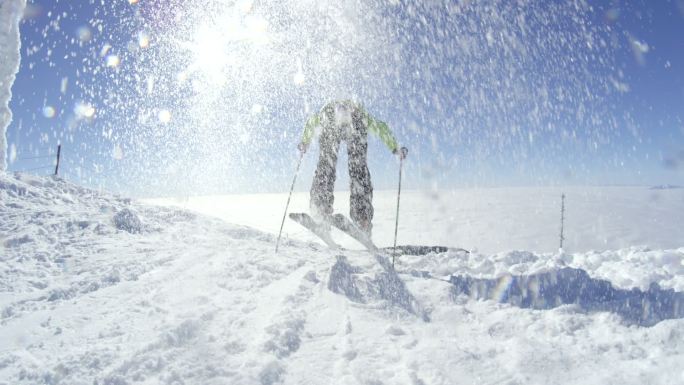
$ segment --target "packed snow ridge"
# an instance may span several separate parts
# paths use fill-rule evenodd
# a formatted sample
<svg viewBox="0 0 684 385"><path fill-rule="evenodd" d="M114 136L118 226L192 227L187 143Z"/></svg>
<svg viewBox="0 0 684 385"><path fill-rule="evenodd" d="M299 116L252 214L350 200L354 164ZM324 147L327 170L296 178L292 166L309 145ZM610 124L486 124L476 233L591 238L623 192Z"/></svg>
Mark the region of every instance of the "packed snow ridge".
<svg viewBox="0 0 684 385"><path fill-rule="evenodd" d="M625 321L617 312L583 309L580 303L556 306L541 310L521 307L457 290L459 276L479 282L582 268L591 279L610 281L614 290L649 290L655 284L666 293L684 292L684 248L652 251L646 247L578 254L536 254L523 251L486 255L455 250L400 258L394 274L366 251L332 251L318 244L287 239L276 256L274 235L174 208L146 205L132 200L83 188L58 178L0 174L0 384L333 384L575 383L601 384L682 383L684 379L684 319L664 319L647 327Z"/></svg>

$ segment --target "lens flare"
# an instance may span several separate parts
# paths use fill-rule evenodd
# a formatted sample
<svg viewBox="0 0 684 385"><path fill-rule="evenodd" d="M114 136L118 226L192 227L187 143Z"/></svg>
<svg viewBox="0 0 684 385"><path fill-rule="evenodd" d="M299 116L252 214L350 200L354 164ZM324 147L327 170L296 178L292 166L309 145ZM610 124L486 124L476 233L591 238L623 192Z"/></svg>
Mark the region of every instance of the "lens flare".
<svg viewBox="0 0 684 385"><path fill-rule="evenodd" d="M78 37L81 42L86 42L90 41L92 37L92 33L89 27L87 26L82 26L78 28L76 33Z"/></svg>
<svg viewBox="0 0 684 385"><path fill-rule="evenodd" d="M148 34L144 31L142 31L138 33L138 44L140 48L145 48L149 47L150 43L150 39Z"/></svg>
<svg viewBox="0 0 684 385"><path fill-rule="evenodd" d="M50 106L45 106L42 111L44 116L47 118L51 118L55 117L56 113L56 111L54 107Z"/></svg>
<svg viewBox="0 0 684 385"><path fill-rule="evenodd" d="M90 119L94 117L96 112L95 108L91 105L87 103L80 101L75 104L73 113L74 111L75 118L79 120L82 119Z"/></svg>
<svg viewBox="0 0 684 385"><path fill-rule="evenodd" d="M114 68L118 67L120 63L120 59L118 55L108 55L106 58L106 66L109 67Z"/></svg>
<svg viewBox="0 0 684 385"><path fill-rule="evenodd" d="M159 111L157 115L159 122L166 124L170 122L172 117L171 113L169 110L163 109Z"/></svg>

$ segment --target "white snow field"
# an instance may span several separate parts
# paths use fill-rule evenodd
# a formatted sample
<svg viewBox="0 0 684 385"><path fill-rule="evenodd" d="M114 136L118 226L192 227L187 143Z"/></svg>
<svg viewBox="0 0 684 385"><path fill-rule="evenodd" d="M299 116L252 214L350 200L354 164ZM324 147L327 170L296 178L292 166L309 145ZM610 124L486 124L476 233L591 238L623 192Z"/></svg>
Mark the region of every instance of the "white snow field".
<svg viewBox="0 0 684 385"><path fill-rule="evenodd" d="M565 193L565 250L570 252L598 250L613 250L638 246L664 249L682 247L684 241L684 188L654 189L643 187L522 187L504 188L465 189L449 191L402 191L398 235L398 244L422 244L460 247L488 254L516 250L543 252L556 252L559 248L561 194ZM223 219L231 223L238 223L277 235L287 199L287 194L247 194L241 195L202 196L173 199L149 199L145 202L176 206ZM374 198L375 213L373 236L379 246L393 245L396 208L397 191L375 191ZM283 230L285 235L300 240L317 241L316 237L299 225L288 220ZM289 212L309 212L309 193L298 192L292 195ZM335 193L335 210L349 216L349 191ZM339 241L344 247L360 248L356 242L340 233Z"/></svg>
<svg viewBox="0 0 684 385"><path fill-rule="evenodd" d="M290 222L278 255L273 250L286 195L223 198L212 202L211 198L195 198L179 203L195 209L201 206L227 221L175 208L147 204L85 189L58 178L0 173L0 384L552 384L684 384L684 319L663 320L651 327L629 326L613 313L588 313L571 304L548 310L523 309L487 300L481 301L453 295L450 283L400 273L416 268L437 277L463 273L478 277L497 277L505 273L526 274L566 266L585 269L592 277L610 279L617 288L647 287L651 283L684 292L684 252L682 232L682 190L650 190L630 188L568 190L567 254L557 254L558 213L556 191L509 190L465 191L433 198L410 192L403 201L399 243L440 244L485 250L469 254L454 252L400 258L397 267L401 279L429 317L429 322L383 299L360 301L328 291L330 270L342 253L360 278L378 276L383 271L368 252L358 250L334 252L309 239ZM381 246L392 240L394 196L378 192L375 237ZM300 194L292 209L306 208L306 194ZM511 192L525 201L515 204L507 198Z"/></svg>

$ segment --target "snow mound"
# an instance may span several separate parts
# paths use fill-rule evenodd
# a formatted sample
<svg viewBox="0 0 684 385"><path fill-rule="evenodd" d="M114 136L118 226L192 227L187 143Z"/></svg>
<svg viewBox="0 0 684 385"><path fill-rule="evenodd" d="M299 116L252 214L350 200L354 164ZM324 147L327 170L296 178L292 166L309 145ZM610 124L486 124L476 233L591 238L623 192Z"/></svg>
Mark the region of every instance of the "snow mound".
<svg viewBox="0 0 684 385"><path fill-rule="evenodd" d="M458 295L464 294L475 299L488 299L525 308L542 309L551 309L566 304L577 305L581 310L593 312L607 311L619 314L626 323L647 326L652 326L664 320L684 318L684 293L661 289L657 283L653 283L647 291L616 289L609 281L593 279L582 269L567 268L529 275L505 275L496 279L479 279L466 276L451 276L449 282L453 284L453 294Z"/></svg>
<svg viewBox="0 0 684 385"><path fill-rule="evenodd" d="M0 290L16 294L18 298L33 297L41 300L19 300L15 302L0 296L0 307L4 315L16 314L35 310L45 305L42 301L52 302L67 300L124 282L137 280L140 275L162 263L169 256L155 254L152 249L147 249L144 258L132 263L127 260L125 253L134 250L138 253L146 249L128 245L130 237L147 230L158 233L176 223L191 223L196 216L179 210L141 206L128 199L87 189L56 177L39 177L17 173L13 175L0 174L0 245L4 246L4 251L0 256L0 262L7 273L0 275ZM144 216L148 223L144 229L140 216Z"/></svg>
<svg viewBox="0 0 684 385"><path fill-rule="evenodd" d="M470 276L475 278L494 279L507 275L533 274L559 270L565 267L570 267L587 271L592 278L608 280L618 288L625 289L637 288L645 292L654 282L666 289L684 292L684 247L671 250L652 250L644 246L638 246L619 250L591 251L586 253L560 254L545 253L537 254L525 251L514 251L489 255L474 252L468 253L458 250L450 250L444 253L430 253L424 256L405 255L400 258L401 263L407 271L425 271L436 277L448 277L454 275Z"/></svg>
<svg viewBox="0 0 684 385"><path fill-rule="evenodd" d="M120 230L126 231L133 234L141 232L143 226L141 221L137 214L128 208L124 208L124 209L116 213L113 218L116 228Z"/></svg>

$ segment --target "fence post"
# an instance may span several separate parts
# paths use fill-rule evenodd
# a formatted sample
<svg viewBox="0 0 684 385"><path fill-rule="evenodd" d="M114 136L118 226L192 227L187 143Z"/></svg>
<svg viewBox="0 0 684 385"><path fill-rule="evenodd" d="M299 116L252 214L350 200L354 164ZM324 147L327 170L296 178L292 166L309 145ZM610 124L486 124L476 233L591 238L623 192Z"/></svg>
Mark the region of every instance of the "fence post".
<svg viewBox="0 0 684 385"><path fill-rule="evenodd" d="M562 193L561 208L561 213L560 234L560 247L561 251L563 249L564 233L564 222L565 206L564 208L565 195L566 194Z"/></svg>
<svg viewBox="0 0 684 385"><path fill-rule="evenodd" d="M57 158L56 162L55 171L54 175L57 176L58 174L59 167L60 161L61 148L61 144L58 145L57 154Z"/></svg>

